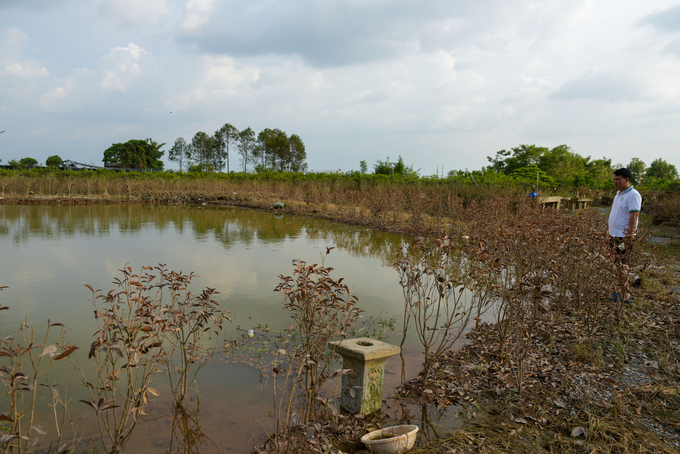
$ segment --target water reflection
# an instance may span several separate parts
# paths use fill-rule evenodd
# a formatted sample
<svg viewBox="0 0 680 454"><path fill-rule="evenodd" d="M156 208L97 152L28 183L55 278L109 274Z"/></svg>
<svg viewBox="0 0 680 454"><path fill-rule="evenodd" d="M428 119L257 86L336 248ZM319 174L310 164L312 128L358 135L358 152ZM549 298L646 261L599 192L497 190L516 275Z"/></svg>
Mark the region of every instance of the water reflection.
<svg viewBox="0 0 680 454"><path fill-rule="evenodd" d="M416 424L419 428L417 442L418 446L422 446L430 441L438 439L449 434L453 433L462 428L463 420L460 415L463 408L457 405L442 406L438 406L434 404L409 404L402 401L396 401L383 413L390 423L401 425Z"/></svg>
<svg viewBox="0 0 680 454"><path fill-rule="evenodd" d="M249 210L202 207L99 205L55 206L0 206L0 285L9 285L0 295L0 304L11 307L0 316L0 335L14 334L26 315L30 324L40 328L47 319L64 323L69 328L68 343L82 348L71 356L88 374L91 370L86 353L97 327L84 283L106 292L114 287L111 281L127 261L137 272L142 265L166 263L170 269L187 272L194 271L199 277L194 281L199 289L209 285L220 292L217 298L222 308L231 312L230 336L237 329L255 329L262 324L279 330L291 324L282 306L281 295L272 291L278 283L280 274L292 273L291 259L298 258L314 263L327 246L336 246L325 263L333 268L336 278L342 277L358 297L366 319L382 315L400 317L403 311L403 302L397 274L392 268L393 256L404 238L398 235L307 218ZM153 421L141 421L127 448L128 452L219 452L248 452L264 433L254 416L271 430L267 398L262 398L258 372L247 365L225 364L217 358L200 373L197 390L203 403L198 414L174 413L163 397L155 401L156 410L149 416L164 415ZM73 412L85 414L78 400L85 398L67 371L50 371L50 381L64 383L76 404ZM400 381L401 361L397 358L386 366L385 392L389 393ZM415 374L421 360L412 360L409 375ZM39 422L47 427L50 415L48 407ZM160 379L157 388L162 396L169 396ZM82 423L81 430L89 429L90 418ZM9 405L0 398L0 408ZM182 444L183 439L191 439L192 443ZM201 424L191 422L197 417Z"/></svg>
<svg viewBox="0 0 680 454"><path fill-rule="evenodd" d="M150 228L160 233L172 228L177 233L191 232L197 241L217 240L227 251L235 245L248 245L253 243L276 244L305 235L311 240L321 241L345 250L353 256L380 259L384 266L392 266L403 237L360 227L344 226L329 221L251 210L233 208L123 205L68 205L30 206L0 205L0 239L9 238L16 247L37 239L56 240L76 236L87 238L105 238L115 231L127 235L134 235Z"/></svg>
<svg viewBox="0 0 680 454"><path fill-rule="evenodd" d="M173 410L170 441L165 451L168 454L176 453L189 454L193 453L198 454L207 452L209 447L220 453L219 447L202 431L199 418L200 408L200 402L197 401L195 406L187 408L182 405L177 405Z"/></svg>
<svg viewBox="0 0 680 454"><path fill-rule="evenodd" d="M96 328L84 283L106 291L114 287L110 281L127 261L138 271L140 266L164 263L176 271L196 271L198 287L212 286L221 292L218 299L222 308L232 313L231 333L267 325L275 329L287 328L290 323L281 303L281 295L272 291L278 282L278 274L292 272L291 258L300 258L312 263L327 246L336 246L327 262L359 298L359 307L366 310L365 317L394 316L399 328L404 308L399 278L392 266L404 237L355 226L348 226L320 220L251 210L207 207L99 205L55 206L0 206L0 285L10 285L0 296L0 303L12 307L0 317L0 335L14 332L26 315L36 327L48 319L65 323L70 329L68 342L82 347L72 358L88 371L87 351ZM196 390L204 404L200 407L172 409L168 391L160 382L157 386L162 397L157 401L150 420L141 421L128 446L128 452L248 452L263 435L261 420L271 432L269 389L264 394L260 387L258 370L243 364L227 364L218 357L201 371ZM421 439L439 436L456 428L456 408L444 409L397 404L385 414L396 423L414 422L421 427ZM413 378L422 366L422 349L413 335L402 355L390 358L386 364L384 392L385 396L406 379ZM79 399L71 376L54 371L49 380L67 383L76 403ZM401 339L395 336L387 341L398 344Z"/></svg>

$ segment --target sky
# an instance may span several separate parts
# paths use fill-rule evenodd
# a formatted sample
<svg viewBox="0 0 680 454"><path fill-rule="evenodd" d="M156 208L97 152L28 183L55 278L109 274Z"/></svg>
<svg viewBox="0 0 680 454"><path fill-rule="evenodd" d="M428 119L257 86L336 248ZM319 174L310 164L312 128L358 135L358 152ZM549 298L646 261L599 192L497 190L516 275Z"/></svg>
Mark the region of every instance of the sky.
<svg viewBox="0 0 680 454"><path fill-rule="evenodd" d="M240 130L274 128L300 136L306 147L309 171L359 169L359 161L395 160L400 156L423 175L466 169L481 169L498 150L529 144L552 147L565 143L581 156L605 157L624 165L637 156L648 164L659 157L680 168L680 0L556 0L543 2L519 0L184 0L0 0L0 132L0 159L4 162L31 156L43 164L48 155L102 166L103 151L114 143L149 138L170 147L179 136L189 141L198 130L211 134L228 122ZM239 169L239 157L233 152L229 168ZM166 168L178 168L177 164L166 161Z"/></svg>

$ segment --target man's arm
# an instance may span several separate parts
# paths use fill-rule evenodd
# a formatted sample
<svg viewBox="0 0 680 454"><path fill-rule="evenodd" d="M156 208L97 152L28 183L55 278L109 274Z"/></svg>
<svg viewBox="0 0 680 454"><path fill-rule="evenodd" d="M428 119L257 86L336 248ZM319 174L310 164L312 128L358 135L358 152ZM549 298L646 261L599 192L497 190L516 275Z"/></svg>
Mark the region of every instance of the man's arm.
<svg viewBox="0 0 680 454"><path fill-rule="evenodd" d="M626 230L626 238L631 238L634 236L638 221L640 212L638 211L633 211L631 212L630 213L629 224L627 229Z"/></svg>

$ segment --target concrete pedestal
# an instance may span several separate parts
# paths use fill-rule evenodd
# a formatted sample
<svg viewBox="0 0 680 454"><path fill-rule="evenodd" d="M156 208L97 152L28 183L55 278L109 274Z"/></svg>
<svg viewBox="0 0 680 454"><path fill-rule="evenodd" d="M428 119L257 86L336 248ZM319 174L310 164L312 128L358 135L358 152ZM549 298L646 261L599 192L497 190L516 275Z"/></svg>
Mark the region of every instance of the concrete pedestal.
<svg viewBox="0 0 680 454"><path fill-rule="evenodd" d="M368 338L356 338L339 341L329 342L328 348L343 356L343 369L351 369L351 372L342 376L341 408L353 414L361 414L366 415L378 411L381 407L384 378L384 363L390 357L400 353L400 347L380 341Z"/></svg>

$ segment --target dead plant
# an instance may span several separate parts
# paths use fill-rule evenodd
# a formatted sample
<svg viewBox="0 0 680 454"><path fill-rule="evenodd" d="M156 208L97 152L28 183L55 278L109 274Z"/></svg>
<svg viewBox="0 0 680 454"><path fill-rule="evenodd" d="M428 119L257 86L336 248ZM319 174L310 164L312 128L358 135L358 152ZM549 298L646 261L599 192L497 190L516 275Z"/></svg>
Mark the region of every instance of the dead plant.
<svg viewBox="0 0 680 454"><path fill-rule="evenodd" d="M34 327L25 320L20 327L20 332L16 339L9 335L0 340L0 357L6 363L0 366L0 378L7 388L6 394L9 398L9 411L0 415L0 429L6 433L0 437L0 450L4 453L15 453L34 452L41 444L40 435L45 436L48 432L46 428L36 423L36 409L40 398L39 387L44 387L50 390L54 417L54 431L51 435L48 452L71 452L80 440L75 422L71 418L67 406L68 400L61 399L57 386L45 381L47 371L54 363L66 358L79 348L66 344L64 338L66 330L62 323L52 323L48 320L42 342L36 343ZM65 427L68 422L71 427Z"/></svg>
<svg viewBox="0 0 680 454"><path fill-rule="evenodd" d="M466 291L472 284L466 263L466 259L461 247L455 244L446 236L435 240L417 240L410 246L403 245L400 255L400 259L394 266L399 274L406 308L406 317L413 321L417 336L424 349L423 385L425 385L431 368L441 355L450 349L466 328L471 317L476 314L475 299L469 297Z"/></svg>
<svg viewBox="0 0 680 454"><path fill-rule="evenodd" d="M281 283L274 289L284 295L284 306L289 312L295 324L295 328L280 338L281 342L273 353L273 361L270 374L274 379L275 422L276 428L275 445L277 452L283 452L288 445L283 443L279 436L300 425L307 428L316 409L325 412L338 413L320 393L322 388L327 381L337 376L340 372L331 370L333 360L332 353L327 347L329 341L343 339L363 311L356 307L357 297L351 294L348 286L330 276L333 268L323 266L325 259L333 248L327 248L321 264L310 265L300 260L292 261L295 268L293 276L280 276Z"/></svg>
<svg viewBox="0 0 680 454"><path fill-rule="evenodd" d="M97 424L97 429L107 452L119 452L131 437L138 418L148 414L149 396L160 395L151 385L156 373L163 369L167 371L176 405L181 404L186 396L190 374L193 370L193 379L212 354L212 350L205 350L202 344L202 336L213 326L220 328L227 314L219 311L217 303L210 299L216 290L207 287L199 296L194 296L187 290L193 276L166 270L163 264L155 268L160 277L150 273L155 269L147 265L136 275L127 264L121 271L123 278L115 278L116 289L103 295L88 285L99 328L95 334L96 338L90 349L89 358L93 359L96 378L94 385L88 382L85 374L80 371L79 378L90 389L91 401L81 401L94 408ZM176 367L175 356L179 356L180 365ZM170 293L164 297L166 287Z"/></svg>

